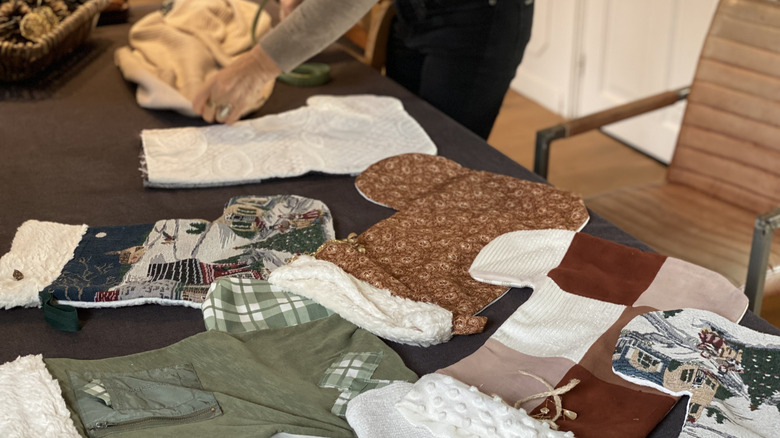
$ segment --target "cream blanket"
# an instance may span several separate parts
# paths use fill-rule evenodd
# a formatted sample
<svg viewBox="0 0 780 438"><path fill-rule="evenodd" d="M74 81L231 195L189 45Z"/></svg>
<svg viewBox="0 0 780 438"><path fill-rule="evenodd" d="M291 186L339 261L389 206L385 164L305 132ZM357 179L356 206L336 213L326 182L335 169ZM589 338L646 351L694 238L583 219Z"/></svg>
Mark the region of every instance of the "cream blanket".
<svg viewBox="0 0 780 438"><path fill-rule="evenodd" d="M169 12L157 11L149 14L134 24L129 33L129 46L119 48L115 53L115 60L125 79L138 84L136 95L139 106L152 109L170 109L189 116L196 116L191 107L192 100L208 78L252 46L252 23L259 5L241 0L176 0ZM270 15L263 11L256 27L256 36L262 35L272 28ZM260 107L272 90L274 82L270 82L249 108L247 113Z"/></svg>

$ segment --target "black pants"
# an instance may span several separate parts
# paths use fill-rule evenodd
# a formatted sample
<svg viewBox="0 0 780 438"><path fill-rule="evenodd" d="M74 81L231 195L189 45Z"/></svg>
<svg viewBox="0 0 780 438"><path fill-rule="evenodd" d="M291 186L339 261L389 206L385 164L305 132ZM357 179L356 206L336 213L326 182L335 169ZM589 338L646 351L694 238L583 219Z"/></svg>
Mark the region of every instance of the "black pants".
<svg viewBox="0 0 780 438"><path fill-rule="evenodd" d="M386 75L404 86L483 138L487 139L510 83L514 76L530 37L533 18L533 0L395 0L397 15L389 40L386 68Z"/></svg>

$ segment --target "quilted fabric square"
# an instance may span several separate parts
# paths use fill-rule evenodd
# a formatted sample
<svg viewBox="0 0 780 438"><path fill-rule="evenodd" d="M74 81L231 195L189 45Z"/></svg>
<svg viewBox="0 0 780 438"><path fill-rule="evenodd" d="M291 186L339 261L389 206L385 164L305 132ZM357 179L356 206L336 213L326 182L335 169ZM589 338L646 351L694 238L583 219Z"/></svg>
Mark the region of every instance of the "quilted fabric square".
<svg viewBox="0 0 780 438"><path fill-rule="evenodd" d="M434 303L453 312L453 334L468 334L482 332L486 318L474 315L500 297L508 288L475 281L468 273L469 266L482 248L494 238L509 231L554 228L578 230L585 225L589 217L582 199L573 193L542 184L493 173L468 169L446 158L419 154L404 154L382 160L372 165L356 178L357 189L369 200L399 210L393 216L376 224L350 242L332 241L326 243L316 254L316 258L334 263L355 277L381 289L387 289L394 295L418 301Z"/></svg>

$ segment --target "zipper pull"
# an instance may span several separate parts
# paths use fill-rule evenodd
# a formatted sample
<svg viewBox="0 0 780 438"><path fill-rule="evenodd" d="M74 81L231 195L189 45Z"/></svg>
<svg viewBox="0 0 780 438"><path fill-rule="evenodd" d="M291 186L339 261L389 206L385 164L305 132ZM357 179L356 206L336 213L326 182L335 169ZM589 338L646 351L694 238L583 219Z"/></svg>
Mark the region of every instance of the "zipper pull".
<svg viewBox="0 0 780 438"><path fill-rule="evenodd" d="M106 422L99 422L95 424L95 426L91 429L94 430L98 430L105 429L108 427L108 423Z"/></svg>

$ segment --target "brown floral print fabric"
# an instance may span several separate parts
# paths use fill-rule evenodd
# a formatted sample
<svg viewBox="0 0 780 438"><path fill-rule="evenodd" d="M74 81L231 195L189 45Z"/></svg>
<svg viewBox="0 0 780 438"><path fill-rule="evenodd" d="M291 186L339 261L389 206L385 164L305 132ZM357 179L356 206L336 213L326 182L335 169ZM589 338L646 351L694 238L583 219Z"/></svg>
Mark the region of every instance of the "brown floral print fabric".
<svg viewBox="0 0 780 438"><path fill-rule="evenodd" d="M392 294L418 301L435 303L453 312L453 334L469 334L481 332L486 322L485 317L473 316L501 296L508 288L479 282L469 276L468 269L480 250L490 241L502 234L515 230L556 228L578 230L588 221L588 213L581 198L569 192L547 185L487 172L467 169L446 158L419 154L405 154L383 160L369 167L356 179L356 186L368 199L398 209L397 213L371 227L351 243L328 241L316 254L317 258L335 263L354 276L377 287L390 290Z"/></svg>

